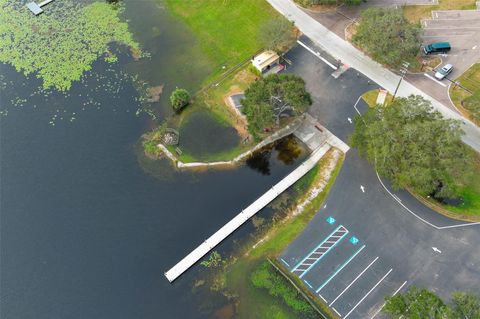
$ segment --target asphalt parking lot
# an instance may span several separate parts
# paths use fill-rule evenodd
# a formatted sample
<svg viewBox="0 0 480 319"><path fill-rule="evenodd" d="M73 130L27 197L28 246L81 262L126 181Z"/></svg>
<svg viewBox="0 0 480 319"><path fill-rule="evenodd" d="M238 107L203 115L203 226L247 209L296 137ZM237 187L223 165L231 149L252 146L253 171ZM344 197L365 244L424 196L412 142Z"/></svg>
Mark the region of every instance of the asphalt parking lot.
<svg viewBox="0 0 480 319"><path fill-rule="evenodd" d="M423 33L422 38L423 45L435 42L448 42L452 45L452 50L446 54L440 54L439 56L442 60L440 67L448 63L454 66L453 72L440 82L434 78L434 71L418 75L408 75L407 80L444 104L453 108L448 95L448 88L450 84L473 64L480 61L480 10L453 10L451 11L433 11L431 19L422 20Z"/></svg>
<svg viewBox="0 0 480 319"><path fill-rule="evenodd" d="M380 310L384 302L384 297L406 289L411 285L428 287L447 299L451 292L458 290L480 293L480 252L477 245L480 240L480 225L464 225L441 216L422 205L408 193L389 189L388 181L381 182L372 166L360 157L355 149L351 149L325 203L304 231L278 258L292 273L302 279L306 287L336 311L341 318L381 318ZM310 51L298 45L286 55L292 63L286 71L300 75L306 80L308 90L312 93L313 104L309 111L319 122L344 141L348 142L348 137L354 128L350 121L358 112L364 112L368 106L358 98L363 92L378 87L353 69L347 69L337 80L331 75L334 70L323 61L320 57L331 63L335 61L306 39L301 40L309 45Z"/></svg>

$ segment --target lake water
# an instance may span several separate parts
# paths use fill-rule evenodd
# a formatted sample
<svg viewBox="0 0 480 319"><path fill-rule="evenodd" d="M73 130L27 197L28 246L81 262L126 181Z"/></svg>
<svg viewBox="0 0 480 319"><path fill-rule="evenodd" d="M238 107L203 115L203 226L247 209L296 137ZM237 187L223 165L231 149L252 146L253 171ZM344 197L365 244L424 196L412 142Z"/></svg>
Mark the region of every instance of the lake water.
<svg viewBox="0 0 480 319"><path fill-rule="evenodd" d="M164 84L166 93L178 85L195 91L212 66L198 51L194 40L185 27L170 17L159 2L126 0L126 14L140 42L153 55L151 60L135 62L123 55L115 67L98 60L82 83L76 83L67 94L31 95L41 83L35 78L26 79L9 66L0 65L6 87L2 87L0 109L9 115L0 117L0 177L0 315L1 319L103 318L210 318L212 310L223 303L223 299L215 294L200 295L190 292L201 269L198 265L171 285L162 274L187 253L298 165L305 155L288 165L276 159L278 151L272 150L268 175L246 166L233 170L183 173L174 172L167 161L154 162L147 160L138 150L138 137L153 125L148 115L134 116L138 105L137 92L125 74L137 73L153 85ZM220 249L229 250L232 242L248 233L248 227L234 234ZM160 115L169 114L165 94L156 109ZM199 60L198 65L184 62Z"/></svg>

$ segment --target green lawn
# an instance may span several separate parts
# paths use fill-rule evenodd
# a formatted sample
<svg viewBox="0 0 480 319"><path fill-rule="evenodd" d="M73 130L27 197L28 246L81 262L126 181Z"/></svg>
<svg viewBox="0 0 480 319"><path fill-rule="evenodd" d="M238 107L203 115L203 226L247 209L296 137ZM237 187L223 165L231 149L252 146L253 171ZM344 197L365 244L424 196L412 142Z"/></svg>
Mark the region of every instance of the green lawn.
<svg viewBox="0 0 480 319"><path fill-rule="evenodd" d="M431 11L436 10L469 10L477 8L475 4L476 0L439 0L439 5L409 5L403 7L403 11L406 18L411 22L416 23L420 23L421 19L432 18Z"/></svg>
<svg viewBox="0 0 480 319"><path fill-rule="evenodd" d="M173 14L183 20L190 28L197 38L203 50L212 60L217 67L214 73L210 78L248 58L262 48L257 35L259 26L279 15L265 0L197 0L193 1L177 0L166 0L167 5Z"/></svg>
<svg viewBox="0 0 480 319"><path fill-rule="evenodd" d="M362 99L370 106L368 107L375 107L376 105L377 98L379 93L379 89L373 89L375 90L368 91L362 95ZM390 93L388 93L386 98L385 101L386 104L390 103L392 101L393 97Z"/></svg>
<svg viewBox="0 0 480 319"><path fill-rule="evenodd" d="M472 112L466 108L462 106L462 101L471 96L472 94L461 88L453 85L450 88L450 96L452 100L455 105L463 114L465 116L474 122L478 125L480 125L480 116ZM480 63L476 63L458 78L457 81L465 88L472 92L480 92Z"/></svg>
<svg viewBox="0 0 480 319"><path fill-rule="evenodd" d="M475 162L474 167L474 171L469 177L465 184L462 188L459 195L463 198L464 202L461 206L449 206L445 205L444 207L450 211L454 213L458 214L458 216L468 220L480 221L480 154L473 151L474 153Z"/></svg>

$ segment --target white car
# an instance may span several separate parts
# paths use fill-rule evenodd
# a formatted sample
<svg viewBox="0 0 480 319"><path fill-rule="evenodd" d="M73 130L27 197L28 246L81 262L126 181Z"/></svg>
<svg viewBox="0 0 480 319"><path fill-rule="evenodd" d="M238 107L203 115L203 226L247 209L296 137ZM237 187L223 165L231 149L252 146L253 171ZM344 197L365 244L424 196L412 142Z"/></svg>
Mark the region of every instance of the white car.
<svg viewBox="0 0 480 319"><path fill-rule="evenodd" d="M439 80L443 80L453 69L453 65L451 64L445 64L440 70L439 68L435 74L435 77Z"/></svg>

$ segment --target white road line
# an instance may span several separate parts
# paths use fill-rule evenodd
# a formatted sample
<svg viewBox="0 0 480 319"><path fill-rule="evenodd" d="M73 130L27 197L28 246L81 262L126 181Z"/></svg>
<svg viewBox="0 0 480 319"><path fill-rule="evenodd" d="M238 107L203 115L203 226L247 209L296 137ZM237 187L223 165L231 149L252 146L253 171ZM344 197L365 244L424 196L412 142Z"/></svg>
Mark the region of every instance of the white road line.
<svg viewBox="0 0 480 319"><path fill-rule="evenodd" d="M354 108L359 115L361 115L360 111L356 108L358 107L356 107L362 97L363 96L359 96L359 97L353 107L354 107Z"/></svg>
<svg viewBox="0 0 480 319"><path fill-rule="evenodd" d="M444 87L447 87L447 85L437 80L428 74L426 73L424 73L425 76L438 84Z"/></svg>
<svg viewBox="0 0 480 319"><path fill-rule="evenodd" d="M440 230L452 228L456 228L469 226L480 225L480 222L476 222L460 224L440 227L433 224L424 219L415 213L406 206L400 201L395 198L394 194L390 192L390 191L385 185L379 175L377 171L376 170L376 174L378 179L380 183L390 196L396 200L402 207L418 219L425 223L426 224L438 230Z"/></svg>
<svg viewBox="0 0 480 319"><path fill-rule="evenodd" d="M385 304L384 302L382 305L370 319L374 319L381 311L384 308ZM392 297L396 295L403 287L407 282L406 280L393 294Z"/></svg>
<svg viewBox="0 0 480 319"><path fill-rule="evenodd" d="M390 269L375 285L371 288L353 308L345 315L344 319L348 318L348 317L360 304L383 280L391 273L393 269Z"/></svg>
<svg viewBox="0 0 480 319"><path fill-rule="evenodd" d="M471 223L467 223L455 225L445 226L440 227L437 229L443 229L456 228L469 226L476 225L480 225L480 222L473 222Z"/></svg>
<svg viewBox="0 0 480 319"><path fill-rule="evenodd" d="M332 64L324 58L317 52L314 51L302 42L299 40L297 40L298 45L299 44L310 52L316 56L325 63L332 68L332 69L337 70L337 68L336 66Z"/></svg>
<svg viewBox="0 0 480 319"><path fill-rule="evenodd" d="M472 50L475 50L477 47L477 45L476 45L472 47Z"/></svg>
<svg viewBox="0 0 480 319"><path fill-rule="evenodd" d="M329 304L329 308L330 307L346 292L368 269L377 261L379 257L378 256L359 274L339 295Z"/></svg>
<svg viewBox="0 0 480 319"><path fill-rule="evenodd" d="M340 313L333 307L332 308L336 314L340 317L342 317Z"/></svg>

